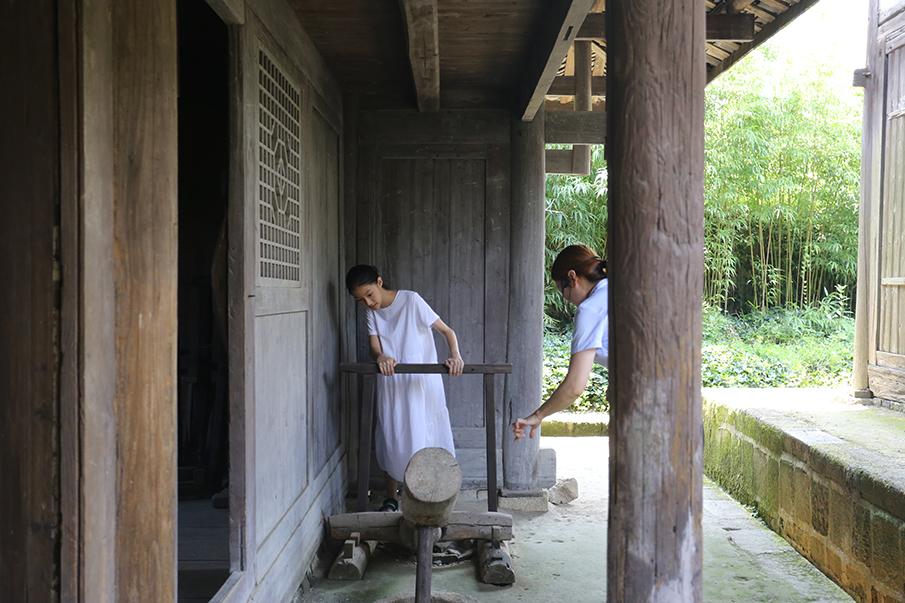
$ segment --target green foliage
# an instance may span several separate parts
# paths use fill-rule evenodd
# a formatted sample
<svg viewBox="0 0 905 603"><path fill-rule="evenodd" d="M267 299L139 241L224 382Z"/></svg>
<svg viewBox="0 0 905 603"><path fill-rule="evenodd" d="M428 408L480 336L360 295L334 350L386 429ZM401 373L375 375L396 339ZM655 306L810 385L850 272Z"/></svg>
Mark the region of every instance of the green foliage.
<svg viewBox="0 0 905 603"><path fill-rule="evenodd" d="M566 376L571 352L571 328L563 333L546 331L544 339L544 352L542 394L544 401L550 396ZM605 396L608 383L607 369L594 363L585 391L579 398L568 410L572 412L608 412L609 406Z"/></svg>
<svg viewBox="0 0 905 603"><path fill-rule="evenodd" d="M857 273L857 224L860 173L861 89L839 85L839 69L822 59L809 60L808 67L791 76L791 54L777 52L769 42L711 83L706 93L705 230L705 301L733 313L776 307L808 307L818 304L826 293L840 287L851 298ZM602 147L593 147L591 176L550 175L546 181L546 240L545 303L547 326L562 331L568 321L569 311L547 276L555 255L568 244L585 243L604 255L607 241L607 179Z"/></svg>
<svg viewBox="0 0 905 603"><path fill-rule="evenodd" d="M549 270L559 251L571 244L585 244L596 250L599 254L604 255L606 247L607 207L606 169L602 146L593 146L592 151L592 168L590 176L552 175L546 177L546 203L545 226L546 230L545 253L545 319L550 327L561 332L570 321L571 311L549 277Z"/></svg>
<svg viewBox="0 0 905 603"><path fill-rule="evenodd" d="M839 386L849 381L852 368L854 321L846 312L847 299L838 291L827 295L823 304L807 309L775 309L752 312L742 317L730 316L711 306L706 306L703 314L702 379L704 386L719 387L800 387Z"/></svg>
<svg viewBox="0 0 905 603"><path fill-rule="evenodd" d="M818 303L827 289L852 292L857 274L857 222L860 172L861 90L834 86L833 68L816 60L800 78L777 76L788 72L789 57L774 52L769 45L740 62L708 87L706 98L705 227L705 300L714 305L741 312L778 306L809 306Z"/></svg>
<svg viewBox="0 0 905 603"><path fill-rule="evenodd" d="M741 317L730 316L713 306L705 306L703 313L702 382L704 387L830 387L843 385L849 381L852 368L854 321L846 312L847 300L839 289L828 293L821 304L807 309L775 309L754 311ZM560 333L548 330L544 339L543 398L547 399L566 376L570 354L571 330ZM568 410L572 412L608 412L609 406L606 397L608 378L606 369L595 364L587 387L581 398Z"/></svg>

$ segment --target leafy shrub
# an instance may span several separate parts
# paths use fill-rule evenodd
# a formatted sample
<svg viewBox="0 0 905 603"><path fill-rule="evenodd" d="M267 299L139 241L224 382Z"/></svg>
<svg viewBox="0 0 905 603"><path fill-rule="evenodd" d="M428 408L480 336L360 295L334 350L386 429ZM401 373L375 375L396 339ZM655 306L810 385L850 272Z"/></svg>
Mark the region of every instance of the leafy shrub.
<svg viewBox="0 0 905 603"><path fill-rule="evenodd" d="M707 387L829 387L842 385L851 379L854 321L846 312L847 300L838 289L815 307L803 309L755 311L742 317L728 315L716 308L707 306L703 309L702 382ZM547 399L566 376L570 356L571 328L567 325L561 330L547 329L544 340L543 399ZM606 394L608 378L606 369L595 364L584 394L568 410L574 412L605 412L609 410Z"/></svg>

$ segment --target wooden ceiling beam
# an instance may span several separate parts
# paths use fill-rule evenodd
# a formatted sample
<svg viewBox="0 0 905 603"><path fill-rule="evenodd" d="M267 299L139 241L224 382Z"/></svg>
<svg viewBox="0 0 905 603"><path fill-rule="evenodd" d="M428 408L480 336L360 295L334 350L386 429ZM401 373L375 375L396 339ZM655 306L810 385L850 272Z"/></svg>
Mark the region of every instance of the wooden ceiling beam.
<svg viewBox="0 0 905 603"><path fill-rule="evenodd" d="M743 13L724 13L720 14L708 13L706 17L706 41L749 41L753 39L755 34L755 15ZM576 35L576 40L583 41L605 41L606 13L590 13Z"/></svg>
<svg viewBox="0 0 905 603"><path fill-rule="evenodd" d="M515 100L515 110L522 121L532 121L535 115L544 102L545 96L570 48L580 28L595 0L552 0L549 5L542 29L535 38L528 61L523 70L523 75Z"/></svg>
<svg viewBox="0 0 905 603"><path fill-rule="evenodd" d="M576 87L575 76L556 76L547 92L547 96L574 96ZM592 76L591 81L592 89L591 94L595 97L605 97L606 93L606 76Z"/></svg>
<svg viewBox="0 0 905 603"><path fill-rule="evenodd" d="M746 42L753 40L755 33L755 15L745 13L743 14L707 14L706 19L706 41L723 41Z"/></svg>
<svg viewBox="0 0 905 603"><path fill-rule="evenodd" d="M746 42L739 45L738 49L726 59L722 61L707 73L707 83L711 81L746 55L752 50L767 40L780 30L814 5L818 0L801 0L777 17L771 22L763 26L751 42Z"/></svg>
<svg viewBox="0 0 905 603"><path fill-rule="evenodd" d="M437 0L401 0L405 21L409 56L417 99L418 110L422 112L440 110L440 70L438 32L438 17Z"/></svg>
<svg viewBox="0 0 905 603"><path fill-rule="evenodd" d="M606 137L606 113L602 111L553 111L545 113L545 144L564 144L581 145L604 144Z"/></svg>

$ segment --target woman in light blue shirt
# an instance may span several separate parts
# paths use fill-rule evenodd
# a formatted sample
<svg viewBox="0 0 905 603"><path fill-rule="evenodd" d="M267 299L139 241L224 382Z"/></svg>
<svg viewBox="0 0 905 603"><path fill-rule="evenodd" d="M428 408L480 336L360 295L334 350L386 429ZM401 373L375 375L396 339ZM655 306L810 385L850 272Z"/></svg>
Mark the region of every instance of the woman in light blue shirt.
<svg viewBox="0 0 905 603"><path fill-rule="evenodd" d="M513 429L516 440L526 436L525 430L530 427L529 436L533 438L536 430L544 418L568 407L582 394L586 386L594 363L607 366L609 345L608 300L606 269L606 261L600 258L595 251L584 245L572 245L560 252L551 268L551 277L566 300L577 307L574 322L570 361L567 375L545 403L530 415L513 423Z"/></svg>

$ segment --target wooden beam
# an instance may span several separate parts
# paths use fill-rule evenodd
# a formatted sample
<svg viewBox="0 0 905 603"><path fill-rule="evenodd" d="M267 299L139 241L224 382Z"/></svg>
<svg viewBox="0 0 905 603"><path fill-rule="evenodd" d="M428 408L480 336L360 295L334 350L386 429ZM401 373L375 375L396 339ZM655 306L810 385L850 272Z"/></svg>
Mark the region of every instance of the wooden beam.
<svg viewBox="0 0 905 603"><path fill-rule="evenodd" d="M437 0L401 0L406 23L409 58L412 70L419 111L438 111L440 106L440 79Z"/></svg>
<svg viewBox="0 0 905 603"><path fill-rule="evenodd" d="M606 138L606 112L572 111L548 112L545 117L545 144L605 144Z"/></svg>
<svg viewBox="0 0 905 603"><path fill-rule="evenodd" d="M553 81L547 93L547 96L575 96L575 76L557 76ZM606 76L592 76L591 81L591 95L595 97L605 97L606 93Z"/></svg>
<svg viewBox="0 0 905 603"><path fill-rule="evenodd" d="M761 30L755 35L752 41L741 44L738 49L708 72L706 78L708 83L725 71L755 48L763 43L814 5L818 0L801 0L797 4L793 5L785 12L779 15L771 22L763 26Z"/></svg>
<svg viewBox="0 0 905 603"><path fill-rule="evenodd" d="M570 112L574 110L574 103L571 99L565 102L561 102L561 100L555 100L547 99L545 102L545 110L549 113L554 112L552 113ZM605 112L606 104L603 102L597 101L592 106L592 111L597 112Z"/></svg>
<svg viewBox="0 0 905 603"><path fill-rule="evenodd" d="M540 32L534 38L535 42L527 63L522 72L524 74L518 89L515 105L515 112L522 121L532 121L536 113L543 104L546 93L554 79L592 5L594 0L554 0L549 3L549 7Z"/></svg>
<svg viewBox="0 0 905 603"><path fill-rule="evenodd" d="M721 40L744 41L749 41L753 39L755 34L754 24L755 18L753 14L729 13L710 13L706 15L706 40L711 41ZM606 13L590 13L586 18L576 36L576 41L605 41Z"/></svg>
<svg viewBox="0 0 905 603"><path fill-rule="evenodd" d="M576 41L602 41L606 39L606 13L589 13L586 17L576 36Z"/></svg>
<svg viewBox="0 0 905 603"><path fill-rule="evenodd" d="M577 160L574 149L545 149L545 170L547 174L590 175L590 167L581 155Z"/></svg>
<svg viewBox="0 0 905 603"><path fill-rule="evenodd" d="M575 86L574 107L576 113L584 113L592 117L595 115L591 112L592 102L591 57L591 41L576 41L573 46L573 51L575 78ZM586 144L573 144L573 171L589 175L591 171L591 147ZM598 129L605 133L605 124ZM593 128L589 133L594 133Z"/></svg>
<svg viewBox="0 0 905 603"><path fill-rule="evenodd" d="M755 35L755 15L747 13L743 14L707 14L706 19L706 41L726 41L747 42L753 40Z"/></svg>
<svg viewBox="0 0 905 603"><path fill-rule="evenodd" d="M610 485L607 561L607 602L664 601L702 601L702 473L703 435L700 385L704 223L704 15L699 0L607 0L607 15L609 20L607 113L609 286L611 291L609 372L611 376Z"/></svg>

